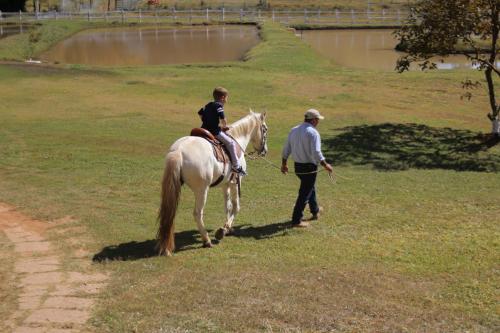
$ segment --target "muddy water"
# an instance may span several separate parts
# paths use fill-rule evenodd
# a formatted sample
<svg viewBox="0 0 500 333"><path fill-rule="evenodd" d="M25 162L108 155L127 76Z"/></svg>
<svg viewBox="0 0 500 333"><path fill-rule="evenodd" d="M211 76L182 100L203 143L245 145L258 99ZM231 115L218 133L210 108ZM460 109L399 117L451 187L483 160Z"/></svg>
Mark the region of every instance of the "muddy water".
<svg viewBox="0 0 500 333"><path fill-rule="evenodd" d="M302 38L321 54L329 58L334 62L342 66L368 69L385 70L389 71L395 68L396 61L403 53L396 52L394 48L397 43L396 39L392 35L392 30L374 30L370 29L360 30L317 30L297 32ZM443 63L437 63L439 69L470 68L471 65L461 56L452 56L444 59Z"/></svg>
<svg viewBox="0 0 500 333"><path fill-rule="evenodd" d="M61 63L113 66L176 64L232 61L241 59L245 53L259 42L257 30L254 26L226 26L222 27L159 28L138 28L95 30L81 32L66 40L62 41L42 56L42 60Z"/></svg>

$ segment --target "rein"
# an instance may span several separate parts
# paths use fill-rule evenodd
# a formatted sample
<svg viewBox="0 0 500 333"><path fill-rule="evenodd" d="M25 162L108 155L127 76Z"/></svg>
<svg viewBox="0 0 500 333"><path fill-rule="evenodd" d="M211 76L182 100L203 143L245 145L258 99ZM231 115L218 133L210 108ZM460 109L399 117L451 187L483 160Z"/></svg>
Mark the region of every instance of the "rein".
<svg viewBox="0 0 500 333"><path fill-rule="evenodd" d="M260 155L250 154L249 154L245 152L245 156L252 160L258 159L262 159L263 160L269 165L281 171L281 167L264 157ZM352 178L345 177L337 174L338 173L334 174L333 172L328 174L330 180L334 185L337 181L336 178L340 178L346 180L352 180ZM323 169L319 169L319 170L308 172L295 173L295 174L300 175L313 174L322 172L327 170Z"/></svg>

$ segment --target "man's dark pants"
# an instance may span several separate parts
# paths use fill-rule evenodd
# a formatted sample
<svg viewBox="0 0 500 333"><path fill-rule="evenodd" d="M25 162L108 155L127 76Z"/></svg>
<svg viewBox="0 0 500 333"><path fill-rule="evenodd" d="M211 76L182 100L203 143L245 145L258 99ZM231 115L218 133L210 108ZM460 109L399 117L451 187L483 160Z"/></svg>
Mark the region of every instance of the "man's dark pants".
<svg viewBox="0 0 500 333"><path fill-rule="evenodd" d="M318 213L319 209L318 203L316 201L315 184L317 173L317 165L310 163L295 163L295 172L301 181L297 199L295 205L292 218L292 224L299 224L302 218L305 206L309 203L309 207L312 214Z"/></svg>

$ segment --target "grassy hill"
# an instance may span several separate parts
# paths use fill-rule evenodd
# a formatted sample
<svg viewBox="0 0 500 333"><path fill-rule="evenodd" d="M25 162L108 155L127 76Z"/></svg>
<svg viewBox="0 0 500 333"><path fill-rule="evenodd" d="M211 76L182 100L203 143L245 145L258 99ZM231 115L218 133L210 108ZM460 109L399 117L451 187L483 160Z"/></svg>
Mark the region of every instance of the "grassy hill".
<svg viewBox="0 0 500 333"><path fill-rule="evenodd" d="M98 332L492 332L498 329L499 242L498 201L500 194L500 146L486 147L482 141L491 127L485 116L489 101L484 91L478 90L472 102L460 99L462 78L483 80L477 71L412 72L403 74L338 67L320 56L283 27L267 23L262 28L263 41L247 54L247 61L213 64L144 67L28 66L21 64L0 64L0 199L39 219L51 220L70 215L75 219L73 231L48 235L63 254L85 249L93 270L109 274L110 285L99 297L88 331ZM248 176L243 180L241 210L235 221L236 233L211 249L203 249L192 213L195 198L187 188L183 189L176 224L178 250L172 258L156 257L154 248L160 185L166 149L200 123L196 111L209 100L212 88L221 84L229 89L231 98L225 109L230 123L247 114L249 108L268 111L269 160L279 164L281 148L290 128L301 122L305 109L316 107L326 116L319 126L325 154L334 166L337 182L332 184L324 172L318 175L317 196L325 212L309 231L286 228L299 184L294 174L285 176L262 160L248 160ZM211 232L222 225L224 215L221 191L211 189L204 221ZM16 287L0 287L1 315L16 311ZM6 286L13 285L6 265L0 272ZM12 250L3 245L1 258L12 258ZM61 22L46 32L64 28ZM77 29L68 25L67 34ZM70 256L65 264L72 267Z"/></svg>

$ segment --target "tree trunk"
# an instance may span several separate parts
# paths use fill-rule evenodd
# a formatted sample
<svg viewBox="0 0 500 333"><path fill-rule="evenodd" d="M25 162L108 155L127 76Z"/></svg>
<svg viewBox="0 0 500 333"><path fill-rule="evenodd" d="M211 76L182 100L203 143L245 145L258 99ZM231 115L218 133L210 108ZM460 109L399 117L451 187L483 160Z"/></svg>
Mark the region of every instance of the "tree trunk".
<svg viewBox="0 0 500 333"><path fill-rule="evenodd" d="M497 119L494 119L492 122L492 134L497 137L500 137L500 118L499 120L497 116Z"/></svg>
<svg viewBox="0 0 500 333"><path fill-rule="evenodd" d="M489 66L485 71L485 75L488 86L489 98L490 102L491 112L488 116L492 122L492 135L500 136L499 114L500 108L497 104L495 96L494 84L492 74L493 69ZM499 33L499 8L497 7L498 3L493 3L491 9L491 14L490 18L492 26L492 37L490 54L489 61L490 66L495 66L496 62L497 50L497 44Z"/></svg>

